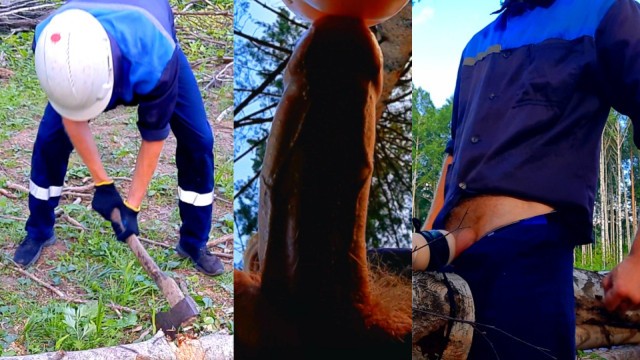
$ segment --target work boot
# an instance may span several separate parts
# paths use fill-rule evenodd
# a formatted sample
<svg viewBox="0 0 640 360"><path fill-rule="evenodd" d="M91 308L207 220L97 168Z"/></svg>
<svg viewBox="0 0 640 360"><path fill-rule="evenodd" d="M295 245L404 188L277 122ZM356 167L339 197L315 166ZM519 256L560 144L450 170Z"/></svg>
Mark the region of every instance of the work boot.
<svg viewBox="0 0 640 360"><path fill-rule="evenodd" d="M189 257L194 264L197 270L207 275L214 276L220 275L225 272L224 266L218 257L209 252L206 246L198 250L195 255L192 255L185 250L179 243L175 249L178 255L183 258Z"/></svg>
<svg viewBox="0 0 640 360"><path fill-rule="evenodd" d="M40 256L43 247L53 245L56 241L55 234L48 239L41 241L35 239L28 235L27 235L18 247L14 255L13 261L22 267L27 268L37 261Z"/></svg>

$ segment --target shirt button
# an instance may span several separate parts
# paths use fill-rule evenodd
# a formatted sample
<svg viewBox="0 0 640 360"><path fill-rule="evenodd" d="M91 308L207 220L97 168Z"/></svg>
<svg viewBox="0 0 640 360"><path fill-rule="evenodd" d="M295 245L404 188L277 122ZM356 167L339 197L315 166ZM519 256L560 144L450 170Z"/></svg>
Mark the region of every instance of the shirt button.
<svg viewBox="0 0 640 360"><path fill-rule="evenodd" d="M463 189L464 190L465 190L467 186L465 182L462 182L458 184L459 188Z"/></svg>
<svg viewBox="0 0 640 360"><path fill-rule="evenodd" d="M490 100L494 100L496 97L495 93L491 93L489 96L489 98Z"/></svg>
<svg viewBox="0 0 640 360"><path fill-rule="evenodd" d="M480 140L481 139L477 136L472 136L470 139L471 143L475 144L479 142Z"/></svg>
<svg viewBox="0 0 640 360"><path fill-rule="evenodd" d="M506 51L502 52L502 57L506 59L507 58L511 55L511 52L509 51Z"/></svg>

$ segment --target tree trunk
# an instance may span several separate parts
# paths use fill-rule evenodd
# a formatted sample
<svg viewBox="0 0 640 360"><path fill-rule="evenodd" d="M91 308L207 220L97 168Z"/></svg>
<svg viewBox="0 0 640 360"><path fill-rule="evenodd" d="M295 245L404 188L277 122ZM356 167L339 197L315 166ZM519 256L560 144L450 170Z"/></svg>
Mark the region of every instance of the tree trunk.
<svg viewBox="0 0 640 360"><path fill-rule="evenodd" d="M599 206L601 219L600 223L601 243L601 252L603 267L607 266L606 265L606 246L608 238L607 233L608 235L607 210L607 188L606 190L605 162L606 146L604 140L601 147L600 162L599 166L600 168L599 174L600 178L600 208Z"/></svg>
<svg viewBox="0 0 640 360"><path fill-rule="evenodd" d="M391 95L397 85L399 80L405 72L411 58L412 52L412 4L408 3L399 13L376 27L378 33L376 36L379 40L384 60L384 75L382 92L376 106L376 119L380 120L390 98L395 97Z"/></svg>
<svg viewBox="0 0 640 360"><path fill-rule="evenodd" d="M634 156L633 146L629 146L630 152L630 172L631 192L630 196L631 202L631 208L632 212L631 216L632 226L632 232L633 236L630 239L629 249L630 249L635 235L637 231L637 219L635 187L634 170L635 167L634 162L635 157Z"/></svg>
<svg viewBox="0 0 640 360"><path fill-rule="evenodd" d="M417 209L417 204L418 202L416 198L417 190L417 170L418 166L417 161L414 161L413 167L412 186L412 218L418 218ZM416 152L419 150L420 140L418 136L414 135L415 139L415 144L414 148ZM417 160L417 157L414 158Z"/></svg>
<svg viewBox="0 0 640 360"><path fill-rule="evenodd" d="M8 360L129 360L219 360L234 359L233 335L210 335L195 339L178 339L175 343L168 340L160 330L151 340L133 344L82 351L66 352L62 351L33 355L1 358Z"/></svg>
<svg viewBox="0 0 640 360"><path fill-rule="evenodd" d="M475 319L475 310L470 289L465 281L457 275L427 272L414 272L412 281L413 307L413 359L428 359L440 354L442 359L465 359L470 349L473 333L472 323ZM447 287L447 281L451 287L451 293ZM455 304L453 310L451 304ZM463 321L452 321L458 319Z"/></svg>

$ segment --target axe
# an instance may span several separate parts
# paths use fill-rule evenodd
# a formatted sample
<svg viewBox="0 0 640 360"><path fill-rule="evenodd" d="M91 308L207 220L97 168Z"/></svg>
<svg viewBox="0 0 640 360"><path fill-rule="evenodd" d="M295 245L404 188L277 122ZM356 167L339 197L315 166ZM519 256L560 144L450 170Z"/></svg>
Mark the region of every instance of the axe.
<svg viewBox="0 0 640 360"><path fill-rule="evenodd" d="M155 314L155 324L167 335L174 340L178 328L183 325L187 326L193 323L199 312L194 300L189 296L184 294L173 279L167 276L157 265L144 248L135 234L133 234L126 239L126 242L139 261L142 266L148 274L154 281L167 299L171 307L169 311L165 312L159 312ZM116 208L111 212L111 221L121 227L121 231L125 231L122 224L120 210Z"/></svg>

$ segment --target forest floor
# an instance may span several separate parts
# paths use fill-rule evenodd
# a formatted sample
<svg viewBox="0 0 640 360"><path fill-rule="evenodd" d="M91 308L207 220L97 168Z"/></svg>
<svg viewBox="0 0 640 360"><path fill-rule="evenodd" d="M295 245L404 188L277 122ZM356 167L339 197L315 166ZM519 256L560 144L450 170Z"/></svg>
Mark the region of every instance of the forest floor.
<svg viewBox="0 0 640 360"><path fill-rule="evenodd" d="M70 194L62 196L55 231L59 242L44 250L40 260L25 272L18 269L11 260L16 248L25 235L24 227L28 213L28 192L31 152L46 99L38 85L30 52L32 33L19 33L0 37L0 186L0 355L22 355L58 350L81 350L146 340L156 333L152 318L155 312L168 310L167 302L126 245L115 241L109 224L89 208L93 192L88 171L74 152L69 163L65 187L73 187ZM205 276L196 271L190 261L178 257L172 248L177 244L180 221L177 206L177 180L174 156L176 143L172 134L167 141L139 217L140 237L158 243L142 242L162 269L177 281L195 300L202 312L195 323L184 331L197 335L216 333L233 334L233 275L232 271L233 195L233 125L229 109L233 105L231 17L186 17L177 17L178 35L201 87L210 123L215 133L215 199L210 243L219 243L210 250L219 254L229 272L217 277ZM116 186L126 195L140 142L135 109L118 108L103 115L90 123L108 174L116 179ZM233 1L225 0L214 5L230 11Z"/></svg>

